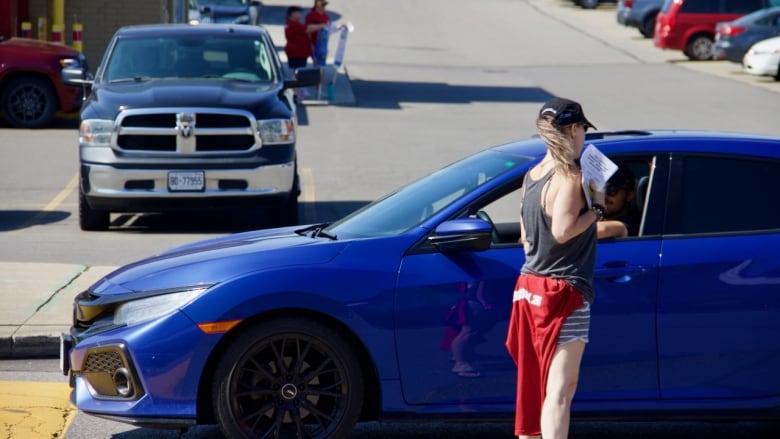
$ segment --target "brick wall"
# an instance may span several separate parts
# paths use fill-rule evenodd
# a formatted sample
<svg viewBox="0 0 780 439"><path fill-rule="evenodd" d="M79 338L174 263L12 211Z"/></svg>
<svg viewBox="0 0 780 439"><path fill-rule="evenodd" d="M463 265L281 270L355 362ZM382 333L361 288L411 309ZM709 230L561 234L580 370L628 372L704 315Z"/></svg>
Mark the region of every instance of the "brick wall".
<svg viewBox="0 0 780 439"><path fill-rule="evenodd" d="M65 19L64 42L71 46L72 26L75 21L83 24L83 50L90 64L90 70L94 73L101 60L106 47L113 33L122 26L138 24L158 23L171 21L172 13L166 13L173 10L174 0L115 0L111 1L103 0L65 0ZM38 37L37 30L38 17L47 17L49 35L51 31L51 18L49 10L51 0L29 0L30 17L34 39Z"/></svg>

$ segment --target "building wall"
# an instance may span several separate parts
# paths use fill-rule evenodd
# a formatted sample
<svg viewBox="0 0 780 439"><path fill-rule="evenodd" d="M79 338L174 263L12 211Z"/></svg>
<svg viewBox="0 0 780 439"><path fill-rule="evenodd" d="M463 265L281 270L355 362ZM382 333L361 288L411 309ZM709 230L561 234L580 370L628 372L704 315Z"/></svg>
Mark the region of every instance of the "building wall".
<svg viewBox="0 0 780 439"><path fill-rule="evenodd" d="M175 0L135 0L127 1L115 0L111 1L103 0L64 0L64 10L65 26L63 34L65 44L72 45L72 23L81 23L83 27L83 51L87 57L90 66L90 70L94 73L99 64L109 40L116 30L123 26L139 24L170 22L173 14L168 12L173 10ZM38 17L46 17L49 35L51 30L51 17L50 10L52 0L29 0L30 18L32 23L33 37L38 39Z"/></svg>

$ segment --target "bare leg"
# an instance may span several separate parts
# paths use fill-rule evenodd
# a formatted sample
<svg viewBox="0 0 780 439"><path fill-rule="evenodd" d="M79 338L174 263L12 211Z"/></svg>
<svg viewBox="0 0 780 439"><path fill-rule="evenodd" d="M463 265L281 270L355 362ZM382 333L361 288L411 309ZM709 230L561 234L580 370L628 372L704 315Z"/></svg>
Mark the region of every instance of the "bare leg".
<svg viewBox="0 0 780 439"><path fill-rule="evenodd" d="M542 410L541 424L542 436L546 439L567 439L569 430L571 403L577 388L580 365L585 346L583 341L574 341L557 347L553 357L548 375L546 395Z"/></svg>
<svg viewBox="0 0 780 439"><path fill-rule="evenodd" d="M518 435L518 439L539 439L542 437L540 436L534 436L522 435Z"/></svg>

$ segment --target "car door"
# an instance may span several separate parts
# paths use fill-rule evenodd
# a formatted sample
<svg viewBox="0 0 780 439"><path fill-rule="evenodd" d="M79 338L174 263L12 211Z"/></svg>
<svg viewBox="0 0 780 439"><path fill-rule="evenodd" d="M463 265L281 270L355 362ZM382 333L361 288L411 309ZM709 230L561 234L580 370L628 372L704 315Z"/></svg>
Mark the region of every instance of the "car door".
<svg viewBox="0 0 780 439"><path fill-rule="evenodd" d="M780 395L780 381L776 378L780 365L780 345L776 342L780 331L780 189L780 160L757 159L744 155L689 154L675 156L670 185L670 199L664 236L659 284L658 314L658 337L661 396L667 399L735 398L760 398ZM751 145L743 145L742 150L749 151Z"/></svg>
<svg viewBox="0 0 780 439"><path fill-rule="evenodd" d="M486 211L506 238L485 251L445 254L432 250L411 252L403 258L399 271L396 295L396 337L400 372L405 401L410 404L468 404L463 410L471 410L480 405L493 405L493 410L504 410L494 405L503 403L509 411L515 403L517 370L504 345L516 279L523 261L523 251L517 240L519 233L517 191L483 206L472 206L468 212ZM656 335L655 316L660 227L656 206L645 215L647 236L616 239L599 243L595 281L597 297L592 309L591 341L586 350L576 399L585 409L588 403L602 403L613 400L654 399L658 396ZM464 374L453 372L453 358L465 356L476 373ZM663 181L665 169L656 170L654 175L645 172L650 179ZM662 205L662 200L653 198L652 189L648 198L648 207ZM635 159L649 170L647 157ZM463 325L468 327L464 338Z"/></svg>

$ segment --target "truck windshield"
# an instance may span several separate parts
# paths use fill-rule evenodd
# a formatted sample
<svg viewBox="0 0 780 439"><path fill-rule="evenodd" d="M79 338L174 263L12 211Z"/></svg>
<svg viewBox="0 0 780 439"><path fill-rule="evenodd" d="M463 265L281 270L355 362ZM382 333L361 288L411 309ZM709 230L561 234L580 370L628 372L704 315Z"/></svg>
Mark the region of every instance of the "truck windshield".
<svg viewBox="0 0 780 439"><path fill-rule="evenodd" d="M120 39L112 50L105 72L104 80L110 82L164 78L220 78L256 82L272 82L276 80L269 44L260 39L237 38L233 34L229 37L207 36L185 36Z"/></svg>

